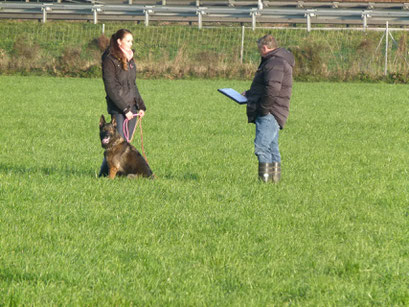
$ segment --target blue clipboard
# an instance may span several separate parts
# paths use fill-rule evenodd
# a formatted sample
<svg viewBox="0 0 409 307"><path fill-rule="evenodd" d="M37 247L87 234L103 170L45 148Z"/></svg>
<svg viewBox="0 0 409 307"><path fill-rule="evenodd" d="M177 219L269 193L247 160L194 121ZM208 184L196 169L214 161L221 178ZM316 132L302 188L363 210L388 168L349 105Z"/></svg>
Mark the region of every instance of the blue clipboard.
<svg viewBox="0 0 409 307"><path fill-rule="evenodd" d="M218 89L218 91L239 104L246 104L247 102L247 98L238 92L231 88L220 88L222 89Z"/></svg>

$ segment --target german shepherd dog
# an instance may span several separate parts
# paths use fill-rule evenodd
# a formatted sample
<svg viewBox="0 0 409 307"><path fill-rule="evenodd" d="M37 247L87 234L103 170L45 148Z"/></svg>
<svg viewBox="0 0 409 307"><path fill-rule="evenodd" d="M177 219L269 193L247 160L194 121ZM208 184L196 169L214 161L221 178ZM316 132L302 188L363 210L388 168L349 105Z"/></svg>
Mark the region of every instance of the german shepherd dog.
<svg viewBox="0 0 409 307"><path fill-rule="evenodd" d="M114 179L116 175L132 177L149 177L153 178L153 174L148 164L136 148L121 137L116 128L117 124L115 118L112 117L111 123L107 123L103 115L101 115L99 126L100 128L100 133L101 145L105 150L104 155L108 165L109 173L109 178Z"/></svg>

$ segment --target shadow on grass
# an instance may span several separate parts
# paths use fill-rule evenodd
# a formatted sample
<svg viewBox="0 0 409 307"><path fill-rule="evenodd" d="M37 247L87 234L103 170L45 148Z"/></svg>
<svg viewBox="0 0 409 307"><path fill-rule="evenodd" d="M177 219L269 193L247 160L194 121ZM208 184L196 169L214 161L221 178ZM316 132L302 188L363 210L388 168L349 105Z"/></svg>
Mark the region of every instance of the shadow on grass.
<svg viewBox="0 0 409 307"><path fill-rule="evenodd" d="M83 176L96 177L98 170L91 169L83 169L72 167L56 167L28 166L11 165L0 163L0 173L8 174L12 173L13 174L28 175L32 174L53 175L76 176Z"/></svg>
<svg viewBox="0 0 409 307"><path fill-rule="evenodd" d="M198 174L194 173L183 173L179 174L165 174L159 177L168 180L188 181L197 181L201 178L200 177Z"/></svg>
<svg viewBox="0 0 409 307"><path fill-rule="evenodd" d="M83 176L90 177L98 179L103 179L107 177L98 178L99 168L94 169L92 168L86 169L82 168L68 167L54 167L30 166L12 165L8 164L0 163L0 173L7 174L28 175L39 174L48 176L57 175L68 177L75 176ZM156 177L156 179L160 179L182 181L199 181L200 177L197 173L188 173L173 174L163 174ZM125 179L130 179L125 177L118 177Z"/></svg>
<svg viewBox="0 0 409 307"><path fill-rule="evenodd" d="M23 272L17 269L9 268L4 268L0 270L0 281L3 281L9 284L13 282L17 283L26 282L37 284L40 282L47 283L47 285L51 281L62 281L67 284L72 284L68 279L63 278L57 274L52 273L42 274L41 275L36 273Z"/></svg>

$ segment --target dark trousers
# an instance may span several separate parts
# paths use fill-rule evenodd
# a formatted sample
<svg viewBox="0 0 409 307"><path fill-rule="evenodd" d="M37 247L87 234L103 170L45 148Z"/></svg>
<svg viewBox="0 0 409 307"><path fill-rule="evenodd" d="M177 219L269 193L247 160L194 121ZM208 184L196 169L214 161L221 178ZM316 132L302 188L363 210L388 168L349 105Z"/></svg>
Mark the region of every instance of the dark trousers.
<svg viewBox="0 0 409 307"><path fill-rule="evenodd" d="M123 130L123 124L126 118L123 114L112 114L111 117L114 116L117 123L117 130L121 137L125 139L124 133ZM135 128L136 123L137 121L137 117L135 117L129 121L128 122L129 139L133 139L132 138Z"/></svg>
<svg viewBox="0 0 409 307"><path fill-rule="evenodd" d="M117 124L116 128L121 137L125 139L124 133L123 130L123 125L126 118L123 114L111 114L111 118L114 116ZM104 156L103 160L98 177L105 177L108 175L109 171L106 159ZM135 128L137 120L137 117L135 117L129 121L128 122L129 139L133 139L132 138Z"/></svg>

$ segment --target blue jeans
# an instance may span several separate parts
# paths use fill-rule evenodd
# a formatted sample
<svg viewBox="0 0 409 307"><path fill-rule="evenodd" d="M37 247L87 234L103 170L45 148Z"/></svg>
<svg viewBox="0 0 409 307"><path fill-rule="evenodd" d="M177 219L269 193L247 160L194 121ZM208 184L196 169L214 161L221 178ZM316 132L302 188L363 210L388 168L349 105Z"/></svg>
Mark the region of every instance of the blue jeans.
<svg viewBox="0 0 409 307"><path fill-rule="evenodd" d="M255 121L256 127L256 133L254 142L255 148L255 155L258 157L259 163L264 163L281 162L281 156L279 150L278 141L279 131L280 127L272 113L264 116L258 116Z"/></svg>

